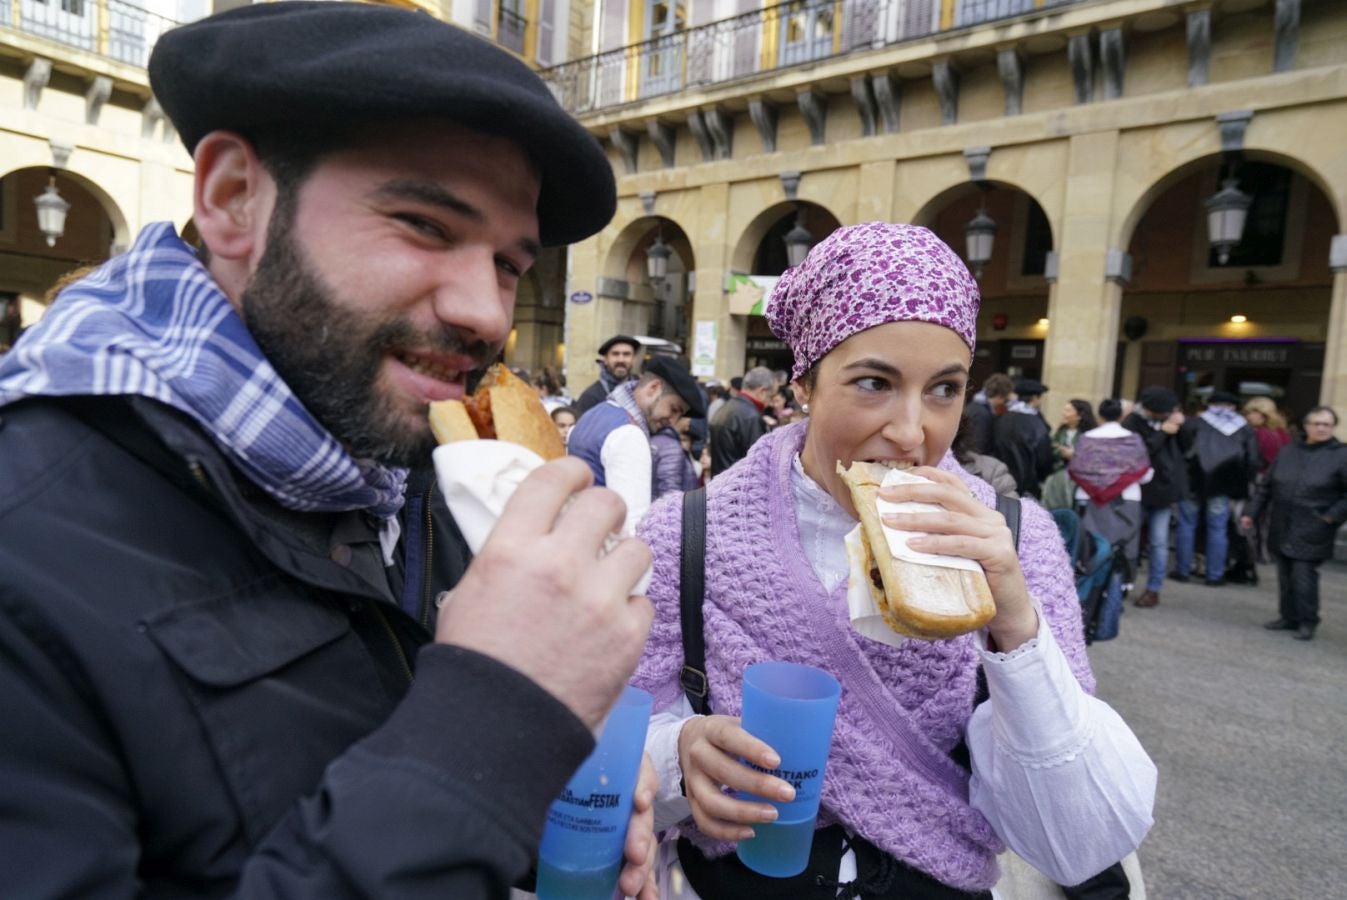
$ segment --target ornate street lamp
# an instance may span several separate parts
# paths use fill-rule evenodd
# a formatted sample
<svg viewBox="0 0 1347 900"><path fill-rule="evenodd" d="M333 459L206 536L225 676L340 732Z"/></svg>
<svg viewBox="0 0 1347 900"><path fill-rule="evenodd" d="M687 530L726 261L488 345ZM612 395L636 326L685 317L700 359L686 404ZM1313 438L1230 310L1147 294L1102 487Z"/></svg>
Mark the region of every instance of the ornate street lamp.
<svg viewBox="0 0 1347 900"><path fill-rule="evenodd" d="M966 241L966 258L973 271L974 277L980 279L983 267L991 258L997 225L988 215L984 203L965 227Z"/></svg>
<svg viewBox="0 0 1347 900"><path fill-rule="evenodd" d="M650 281L654 283L661 282L667 275L669 258L672 252L670 247L662 240L662 234L658 233L655 239L646 252L647 273Z"/></svg>
<svg viewBox="0 0 1347 900"><path fill-rule="evenodd" d="M798 214L793 226L784 237L786 248L788 267L794 267L800 265L805 259L813 245L814 241L812 234L804 227L801 220L802 214Z"/></svg>
<svg viewBox="0 0 1347 900"><path fill-rule="evenodd" d="M46 238L47 246L53 247L57 239L63 235L67 214L71 204L60 195L55 185L55 172L49 174L49 181L43 193L34 198L39 229Z"/></svg>
<svg viewBox="0 0 1347 900"><path fill-rule="evenodd" d="M1253 197L1239 190L1235 177L1230 177L1223 181L1221 189L1205 201L1208 228L1209 242L1216 251L1220 265L1224 265L1228 262L1231 250L1240 243L1247 216Z"/></svg>

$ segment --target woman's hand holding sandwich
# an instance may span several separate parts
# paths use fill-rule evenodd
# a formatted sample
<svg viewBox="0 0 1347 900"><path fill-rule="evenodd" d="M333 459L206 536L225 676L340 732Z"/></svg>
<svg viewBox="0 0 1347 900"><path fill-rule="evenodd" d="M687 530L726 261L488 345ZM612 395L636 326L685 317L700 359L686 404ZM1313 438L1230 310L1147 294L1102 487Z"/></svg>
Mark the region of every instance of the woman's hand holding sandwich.
<svg viewBox="0 0 1347 900"><path fill-rule="evenodd" d="M692 717L684 723L679 739L679 758L683 776L684 793L689 801L695 822L704 834L721 840L736 841L753 838L752 824L776 821L777 811L770 804L740 800L722 793L721 786L785 802L793 801L795 792L790 783L744 765L739 759L746 759L763 769L776 769L781 760L772 748L743 729L738 718L719 715Z"/></svg>
<svg viewBox="0 0 1347 900"><path fill-rule="evenodd" d="M902 484L880 488L880 499L893 502L915 501L935 504L943 508L940 512L883 514L882 519L884 526L906 531L927 533L908 542L911 549L929 553L961 557L977 562L983 569L998 611L986 627L998 651L1009 652L1037 634L1038 615L1031 602L1010 531L1002 515L978 501L955 474L931 467L917 467L911 473L930 479L930 484Z"/></svg>

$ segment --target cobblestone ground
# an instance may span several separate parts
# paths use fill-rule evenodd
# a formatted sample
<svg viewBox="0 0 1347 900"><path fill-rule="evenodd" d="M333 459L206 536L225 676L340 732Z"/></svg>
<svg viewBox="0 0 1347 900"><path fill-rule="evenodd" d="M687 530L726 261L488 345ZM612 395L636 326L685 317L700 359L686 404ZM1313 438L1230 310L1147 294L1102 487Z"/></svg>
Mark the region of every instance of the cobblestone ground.
<svg viewBox="0 0 1347 900"><path fill-rule="evenodd" d="M1347 899L1347 567L1327 563L1321 571L1321 624L1312 642L1292 640L1292 633L1264 631L1262 623L1276 617L1275 566L1261 566L1259 587L1166 583L1159 606L1144 610L1128 605L1118 639L1090 647L1101 696L1122 713L1160 768L1156 823L1140 850L1149 900L1222 900L1226 898L1271 898L1275 900Z"/></svg>

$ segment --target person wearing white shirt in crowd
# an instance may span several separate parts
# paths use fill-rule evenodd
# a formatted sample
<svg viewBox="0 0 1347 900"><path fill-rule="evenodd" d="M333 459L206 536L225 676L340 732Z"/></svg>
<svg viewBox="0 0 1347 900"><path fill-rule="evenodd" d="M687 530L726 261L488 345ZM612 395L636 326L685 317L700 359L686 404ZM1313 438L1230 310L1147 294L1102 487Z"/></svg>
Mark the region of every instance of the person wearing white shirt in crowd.
<svg viewBox="0 0 1347 900"><path fill-rule="evenodd" d="M653 464L650 435L684 416L705 416L705 407L695 379L680 361L657 355L647 361L639 381L618 386L605 401L583 413L571 432L567 444L568 454L582 459L591 467L596 485L605 486L617 492L626 504L627 516L623 534L630 535L651 504L653 485Z"/></svg>

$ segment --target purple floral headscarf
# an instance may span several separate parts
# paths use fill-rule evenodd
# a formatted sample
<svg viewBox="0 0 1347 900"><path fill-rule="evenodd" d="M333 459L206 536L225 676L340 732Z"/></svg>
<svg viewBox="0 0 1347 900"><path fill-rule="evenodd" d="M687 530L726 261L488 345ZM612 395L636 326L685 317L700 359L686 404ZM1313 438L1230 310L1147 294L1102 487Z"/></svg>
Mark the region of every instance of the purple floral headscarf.
<svg viewBox="0 0 1347 900"><path fill-rule="evenodd" d="M975 344L975 326L980 300L977 285L959 256L927 228L912 225L871 222L838 229L811 250L804 262L783 274L774 287L766 311L772 332L791 346L795 360L791 378L798 379L832 349L853 334L891 321L922 321L942 325L956 332L973 351Z"/></svg>

